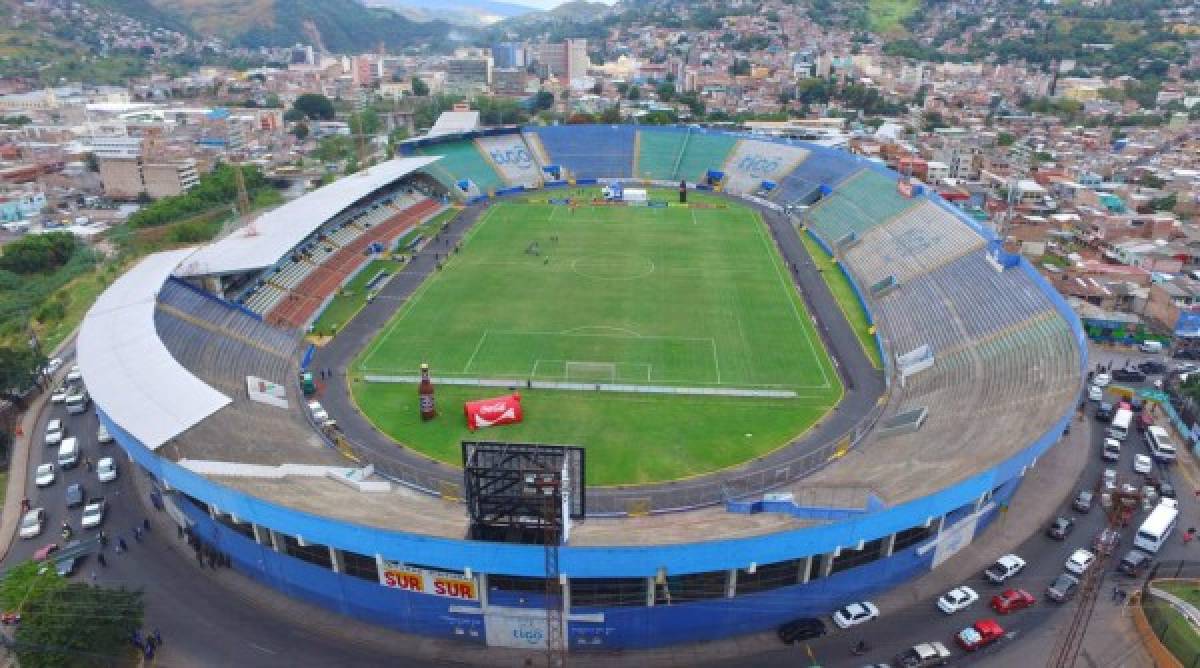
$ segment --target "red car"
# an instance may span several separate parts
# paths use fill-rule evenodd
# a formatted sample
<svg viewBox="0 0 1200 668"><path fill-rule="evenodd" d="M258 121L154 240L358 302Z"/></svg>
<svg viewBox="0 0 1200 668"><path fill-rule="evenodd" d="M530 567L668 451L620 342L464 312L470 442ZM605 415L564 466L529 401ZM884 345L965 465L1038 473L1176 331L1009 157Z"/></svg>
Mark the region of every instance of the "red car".
<svg viewBox="0 0 1200 668"><path fill-rule="evenodd" d="M1004 636L1004 629L993 619L984 619L978 621L972 626L962 630L954 637L961 648L969 652L974 651L990 644Z"/></svg>
<svg viewBox="0 0 1200 668"><path fill-rule="evenodd" d="M38 562L45 561L52 554L60 548L57 543L50 543L38 549L33 556L33 561Z"/></svg>
<svg viewBox="0 0 1200 668"><path fill-rule="evenodd" d="M991 601L991 606L998 614L1008 614L1029 607L1035 603L1035 598L1029 593L1022 589L1008 589L1002 593L993 597Z"/></svg>

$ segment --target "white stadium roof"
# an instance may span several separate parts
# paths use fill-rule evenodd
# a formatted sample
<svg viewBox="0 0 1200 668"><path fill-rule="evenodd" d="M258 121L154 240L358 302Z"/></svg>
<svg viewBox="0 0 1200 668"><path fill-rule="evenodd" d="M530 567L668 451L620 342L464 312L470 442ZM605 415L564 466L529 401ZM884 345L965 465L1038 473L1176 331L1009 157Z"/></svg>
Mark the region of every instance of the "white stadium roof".
<svg viewBox="0 0 1200 668"><path fill-rule="evenodd" d="M157 333L154 320L158 292L175 268L192 253L193 248L150 255L114 282L97 300L85 316L77 341L78 362L90 394L102 406L109 417L150 449L157 448L230 403L231 399L194 376L171 355Z"/></svg>
<svg viewBox="0 0 1200 668"><path fill-rule="evenodd" d="M355 202L380 188L438 160L440 156L424 156L394 159L357 172L282 205L262 215L251 225L244 226L228 236L200 249L185 261L177 274L184 276L239 273L271 266L334 216Z"/></svg>

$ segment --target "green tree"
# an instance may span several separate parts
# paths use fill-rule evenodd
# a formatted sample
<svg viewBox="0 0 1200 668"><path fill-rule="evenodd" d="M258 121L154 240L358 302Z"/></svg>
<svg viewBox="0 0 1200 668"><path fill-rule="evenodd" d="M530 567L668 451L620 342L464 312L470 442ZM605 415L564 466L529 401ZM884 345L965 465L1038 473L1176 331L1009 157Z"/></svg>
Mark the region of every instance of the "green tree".
<svg viewBox="0 0 1200 668"><path fill-rule="evenodd" d="M24 390L37 380L38 369L45 363L45 356L34 351L31 347L23 345L0 348L0 395L7 394L9 390Z"/></svg>
<svg viewBox="0 0 1200 668"><path fill-rule="evenodd" d="M997 144L1003 147L1012 146L1015 142L1015 136L1008 132L1000 132L997 136Z"/></svg>
<svg viewBox="0 0 1200 668"><path fill-rule="evenodd" d="M621 116L619 106L615 105L603 109L598 119L601 124L617 124L621 122Z"/></svg>
<svg viewBox="0 0 1200 668"><path fill-rule="evenodd" d="M627 92L627 98L632 101L639 100L641 95L640 87L636 85L631 85Z"/></svg>
<svg viewBox="0 0 1200 668"><path fill-rule="evenodd" d="M77 249L77 241L73 234L66 232L52 232L47 234L26 236L11 243L4 247L3 254L0 258L0 268L19 274L31 274L46 273L65 265Z"/></svg>
<svg viewBox="0 0 1200 668"><path fill-rule="evenodd" d="M292 108L299 111L311 120L332 120L335 116L335 110L332 101L324 95L311 93L306 93L297 97Z"/></svg>
<svg viewBox="0 0 1200 668"><path fill-rule="evenodd" d="M411 84L412 92L414 96L424 97L430 95L430 90L428 86L424 81L417 77L412 77Z"/></svg>
<svg viewBox="0 0 1200 668"><path fill-rule="evenodd" d="M674 85L670 83L662 83L657 86L656 91L658 98L665 102L669 102L674 96L676 92Z"/></svg>
<svg viewBox="0 0 1200 668"><path fill-rule="evenodd" d="M554 104L554 94L544 90L539 92L534 96L533 107L536 110L547 110L552 108Z"/></svg>
<svg viewBox="0 0 1200 668"><path fill-rule="evenodd" d="M291 132L298 140L303 141L307 138L310 132L310 129L307 123L302 122L298 122L292 128Z"/></svg>
<svg viewBox="0 0 1200 668"><path fill-rule="evenodd" d="M144 605L141 592L101 587L67 581L57 575L53 569L42 569L41 565L28 561L9 569L0 582L0 601L6 610L18 611L23 618L15 633L12 645L22 666L29 668L47 668L63 666L101 666L117 664L128 658L130 635L143 625Z"/></svg>

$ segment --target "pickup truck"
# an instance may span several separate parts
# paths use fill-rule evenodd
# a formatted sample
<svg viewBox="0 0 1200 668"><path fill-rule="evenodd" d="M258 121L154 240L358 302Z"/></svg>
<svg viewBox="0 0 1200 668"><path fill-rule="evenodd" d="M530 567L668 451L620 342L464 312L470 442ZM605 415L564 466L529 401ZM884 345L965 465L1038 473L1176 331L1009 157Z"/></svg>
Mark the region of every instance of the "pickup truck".
<svg viewBox="0 0 1200 668"><path fill-rule="evenodd" d="M1000 584L1019 573L1026 565L1025 561L1018 556L1012 554L1008 554L1001 557L984 571L984 578L994 584Z"/></svg>

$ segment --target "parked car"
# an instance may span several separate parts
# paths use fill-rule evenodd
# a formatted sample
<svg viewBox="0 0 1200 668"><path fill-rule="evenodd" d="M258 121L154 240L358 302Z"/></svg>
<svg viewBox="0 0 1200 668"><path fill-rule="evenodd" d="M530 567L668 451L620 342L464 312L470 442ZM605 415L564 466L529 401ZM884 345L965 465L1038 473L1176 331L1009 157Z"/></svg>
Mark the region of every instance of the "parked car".
<svg viewBox="0 0 1200 668"><path fill-rule="evenodd" d="M44 508L39 507L32 509L25 513L21 521L19 531L19 536L23 539L30 539L36 537L41 534L44 526L46 514Z"/></svg>
<svg viewBox="0 0 1200 668"><path fill-rule="evenodd" d="M1022 589L1008 589L1001 594L994 596L991 601L991 606L994 611L1000 614L1009 614L1028 607L1034 604L1036 600L1031 594Z"/></svg>
<svg viewBox="0 0 1200 668"><path fill-rule="evenodd" d="M68 383L75 383L81 381L83 377L79 365L73 365L68 372L65 379Z"/></svg>
<svg viewBox="0 0 1200 668"><path fill-rule="evenodd" d="M974 651L986 646L998 640L1004 636L1004 629L993 619L983 619L959 632L955 638L958 645L968 652Z"/></svg>
<svg viewBox="0 0 1200 668"><path fill-rule="evenodd" d="M1146 379L1146 374L1133 369L1117 369L1112 372L1111 377L1114 381L1126 383L1143 383Z"/></svg>
<svg viewBox="0 0 1200 668"><path fill-rule="evenodd" d="M33 555L32 560L36 562L44 561L59 549L59 545L56 543L50 543L43 546L36 551Z"/></svg>
<svg viewBox="0 0 1200 668"><path fill-rule="evenodd" d="M1143 474L1149 474L1153 469L1153 460L1149 455L1139 454L1134 457L1133 464L1133 468L1136 473Z"/></svg>
<svg viewBox="0 0 1200 668"><path fill-rule="evenodd" d="M97 430L97 443L104 445L109 444L113 442L113 438L105 426L102 423Z"/></svg>
<svg viewBox="0 0 1200 668"><path fill-rule="evenodd" d="M834 622L839 628L844 629L859 625L875 619L879 616L879 610L872 602L864 601L847 605L836 611L832 616Z"/></svg>
<svg viewBox="0 0 1200 668"><path fill-rule="evenodd" d="M1172 370L1173 373L1188 373L1200 370L1200 364L1189 362L1183 362L1175 365Z"/></svg>
<svg viewBox="0 0 1200 668"><path fill-rule="evenodd" d="M953 614L969 606L978 600L979 596L972 588L965 586L961 586L953 589L942 595L937 602L937 606L944 614Z"/></svg>
<svg viewBox="0 0 1200 668"><path fill-rule="evenodd" d="M1072 598L1078 589L1079 583L1079 579L1072 575L1065 573L1061 573L1048 588L1046 593L1048 598L1056 602L1062 603Z"/></svg>
<svg viewBox="0 0 1200 668"><path fill-rule="evenodd" d="M1083 575L1094 561L1096 558L1093 553L1085 549L1079 548L1065 561L1065 567L1067 571L1076 575Z"/></svg>
<svg viewBox="0 0 1200 668"><path fill-rule="evenodd" d="M1176 491L1172 483L1166 480L1159 481L1158 487L1159 495L1164 498L1176 498Z"/></svg>
<svg viewBox="0 0 1200 668"><path fill-rule="evenodd" d="M1147 375L1157 375L1166 373L1168 368L1166 364L1160 361L1155 360L1143 361L1137 366L1138 370Z"/></svg>
<svg viewBox="0 0 1200 668"><path fill-rule="evenodd" d="M1143 571L1150 565L1152 558L1149 554L1137 549L1131 550L1123 557L1118 565L1118 570L1122 573L1131 577L1140 577Z"/></svg>
<svg viewBox="0 0 1200 668"><path fill-rule="evenodd" d="M823 636L828 632L824 622L816 618L800 618L786 623L780 626L777 631L778 636L783 643L790 644Z"/></svg>
<svg viewBox="0 0 1200 668"><path fill-rule="evenodd" d="M102 523L106 512L106 500L102 497L95 497L88 503L83 512L81 524L84 529L96 528Z"/></svg>
<svg viewBox="0 0 1200 668"><path fill-rule="evenodd" d="M43 463L36 468L35 477L35 485L38 487L45 487L53 484L56 480L56 469L54 463Z"/></svg>
<svg viewBox="0 0 1200 668"><path fill-rule="evenodd" d="M1066 517L1057 517L1047 529L1046 534L1050 537L1057 540L1064 540L1067 535L1074 529L1074 520Z"/></svg>
<svg viewBox="0 0 1200 668"><path fill-rule="evenodd" d="M1101 388L1107 387L1112 382L1112 377L1107 373L1099 373L1093 376L1092 384Z"/></svg>
<svg viewBox="0 0 1200 668"><path fill-rule="evenodd" d="M106 457L98 460L96 470L99 482L104 483L110 482L116 479L118 475L118 470L113 457Z"/></svg>
<svg viewBox="0 0 1200 668"><path fill-rule="evenodd" d="M60 444L66 433L65 427L61 419L55 418L47 422L45 433L45 445L52 446Z"/></svg>
<svg viewBox="0 0 1200 668"><path fill-rule="evenodd" d="M49 358L41 370L44 376L51 376L55 373L62 367L63 363L62 359L57 357Z"/></svg>
<svg viewBox="0 0 1200 668"><path fill-rule="evenodd" d="M1018 556L1013 554L1006 554L998 559L995 563L987 568L984 572L984 577L993 584L1000 584L1019 573L1026 565L1025 561Z"/></svg>
<svg viewBox="0 0 1200 668"><path fill-rule="evenodd" d="M1089 385L1088 390L1088 400L1095 402L1100 402L1103 398L1103 389L1094 385ZM65 400L65 393L64 398Z"/></svg>
<svg viewBox="0 0 1200 668"><path fill-rule="evenodd" d="M70 393L70 388L65 384L61 384L51 393L50 398L51 403L60 404L65 403L67 395Z"/></svg>
<svg viewBox="0 0 1200 668"><path fill-rule="evenodd" d="M945 665L951 655L949 651L942 643L935 641L916 645L895 656L894 664L906 668L923 668L927 666L934 666Z"/></svg>
<svg viewBox="0 0 1200 668"><path fill-rule="evenodd" d="M1120 459L1121 442L1116 439L1110 438L1105 438L1102 447L1102 459L1109 462L1114 462Z"/></svg>
<svg viewBox="0 0 1200 668"><path fill-rule="evenodd" d="M1093 493L1088 490L1081 490L1077 495L1072 504L1074 509L1081 513L1088 513L1093 505Z"/></svg>
<svg viewBox="0 0 1200 668"><path fill-rule="evenodd" d="M1179 350L1174 353L1173 358L1183 360L1200 360L1200 349L1190 350Z"/></svg>
<svg viewBox="0 0 1200 668"><path fill-rule="evenodd" d="M1095 413L1095 419L1102 422L1111 422L1116 410L1114 405L1109 402L1101 402Z"/></svg>
<svg viewBox="0 0 1200 668"><path fill-rule="evenodd" d="M66 504L68 508L83 505L86 499L86 495L83 486L79 483L74 483L68 486L66 493Z"/></svg>

